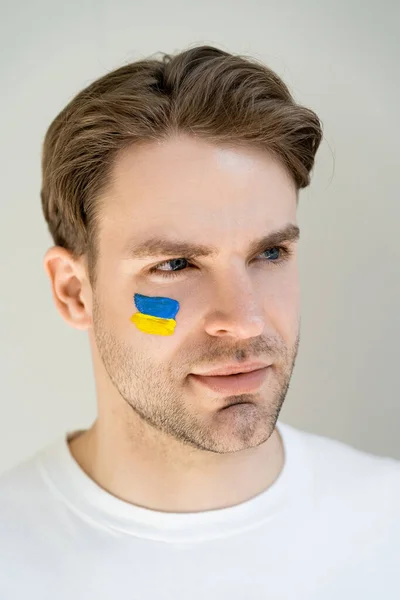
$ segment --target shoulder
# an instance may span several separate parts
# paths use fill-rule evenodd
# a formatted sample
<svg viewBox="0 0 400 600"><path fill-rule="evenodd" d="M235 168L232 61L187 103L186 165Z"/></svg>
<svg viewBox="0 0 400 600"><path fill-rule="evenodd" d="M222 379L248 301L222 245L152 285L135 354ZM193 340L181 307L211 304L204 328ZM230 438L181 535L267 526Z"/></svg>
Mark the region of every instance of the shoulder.
<svg viewBox="0 0 400 600"><path fill-rule="evenodd" d="M301 442L314 476L315 498L332 498L339 506L341 502L347 506L358 507L361 512L363 507L367 510L381 509L400 516L400 461L392 457L377 455L357 448L350 444L325 436L301 430L285 425L290 428L290 433L298 437Z"/></svg>
<svg viewBox="0 0 400 600"><path fill-rule="evenodd" d="M20 536L27 540L35 532L51 513L54 503L54 497L49 486L44 473L41 468L40 452L26 459L10 469L0 474L0 540L16 539ZM4 545L0 543L0 550Z"/></svg>
<svg viewBox="0 0 400 600"><path fill-rule="evenodd" d="M40 470L40 464L35 455L28 458L11 468L0 474L0 512L3 516L4 511L10 511L15 510L19 507L31 504L44 492L46 487L44 484Z"/></svg>
<svg viewBox="0 0 400 600"><path fill-rule="evenodd" d="M13 495L21 490L21 486L24 489L38 486L42 480L41 467L41 456L52 446L49 444L31 454L31 455L17 463L16 465L0 473L0 498L8 497L11 493Z"/></svg>

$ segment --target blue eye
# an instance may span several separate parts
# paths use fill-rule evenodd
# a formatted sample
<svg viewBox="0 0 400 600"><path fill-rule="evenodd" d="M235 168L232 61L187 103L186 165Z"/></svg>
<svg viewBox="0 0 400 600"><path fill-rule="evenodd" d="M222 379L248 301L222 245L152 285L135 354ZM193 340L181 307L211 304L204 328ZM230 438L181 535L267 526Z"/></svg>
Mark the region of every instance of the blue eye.
<svg viewBox="0 0 400 600"><path fill-rule="evenodd" d="M189 264L189 258L180 257L165 261L156 265L149 270L150 275L151 274L161 275L162 277L171 278L179 276L182 271L185 270L185 266L182 268L182 262ZM289 247L283 246L278 246L269 248L264 251L260 255L274 251L281 255L276 259L267 258L257 259L266 262L269 264L278 265L288 260L293 252ZM160 267L167 265L175 262L175 266L169 271L160 270ZM178 267L176 267L176 263L178 263Z"/></svg>

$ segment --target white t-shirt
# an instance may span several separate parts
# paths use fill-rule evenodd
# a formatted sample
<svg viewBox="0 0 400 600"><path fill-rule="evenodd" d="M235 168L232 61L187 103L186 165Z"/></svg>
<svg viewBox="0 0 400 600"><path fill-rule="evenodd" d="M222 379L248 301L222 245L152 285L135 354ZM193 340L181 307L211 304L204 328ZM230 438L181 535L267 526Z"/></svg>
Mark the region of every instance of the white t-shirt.
<svg viewBox="0 0 400 600"><path fill-rule="evenodd" d="M269 489L249 500L233 507L195 513L163 513L129 504L108 493L85 474L71 455L66 441L77 432L68 432L24 462L0 476L0 600L340 600L400 600L400 461L363 452L341 442L306 432L278 422L277 426L284 444L285 464L279 477Z"/></svg>

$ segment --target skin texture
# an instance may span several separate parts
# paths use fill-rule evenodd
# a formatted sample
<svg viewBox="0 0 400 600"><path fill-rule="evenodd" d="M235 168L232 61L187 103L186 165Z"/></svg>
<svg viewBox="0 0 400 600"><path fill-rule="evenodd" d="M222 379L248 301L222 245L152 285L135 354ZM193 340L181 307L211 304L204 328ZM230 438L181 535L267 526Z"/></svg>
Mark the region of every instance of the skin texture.
<svg viewBox="0 0 400 600"><path fill-rule="evenodd" d="M50 279L54 302L63 319L72 327L89 332L99 414L90 428L69 442L70 452L81 467L97 484L118 498L150 509L171 512L194 512L227 507L248 500L269 487L278 477L285 463L282 442L275 426L288 389L299 346L300 308L297 242L287 242L291 255L283 262L275 245L254 256L248 253L252 241L289 224L296 224L297 190L285 167L261 150L219 146L183 135L127 149L116 160L110 187L102 198L97 288L91 289L84 256L75 261L67 250L52 246L44 256L44 267ZM257 392L227 398L188 379L190 373L244 360L263 360L273 364ZM135 293L176 299L180 305L174 333L168 336L150 335L139 330L129 319L136 310L133 300ZM127 249L155 235L219 247L217 256L183 260L183 255L132 258ZM226 408L233 399L251 403ZM179 276L168 278L161 274L177 270ZM158 273L150 274L148 269L160 264Z"/></svg>

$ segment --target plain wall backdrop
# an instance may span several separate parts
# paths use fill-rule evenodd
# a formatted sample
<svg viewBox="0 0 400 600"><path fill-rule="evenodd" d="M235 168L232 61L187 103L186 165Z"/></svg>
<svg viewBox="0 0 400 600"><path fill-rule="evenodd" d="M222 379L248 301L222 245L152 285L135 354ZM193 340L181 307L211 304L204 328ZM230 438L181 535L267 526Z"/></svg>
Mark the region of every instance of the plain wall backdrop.
<svg viewBox="0 0 400 600"><path fill-rule="evenodd" d="M72 329L61 319L53 303L50 285L43 268L43 254L52 243L40 206L40 165L43 138L51 121L74 95L93 80L118 66L160 52L173 53L198 44L211 44L231 52L252 56L268 64L285 80L297 100L316 111L324 124L324 139L318 153L311 186L301 193L297 218L302 232L299 247L302 313L300 347L291 385L279 419L296 427L335 438L372 453L400 458L399 308L400 304L399 97L399 38L400 4L397 0L241 0L156 0L152 2L113 0L28 0L13 3L0 0L1 227L1 315L0 472L35 453L66 431L89 427L96 415L95 388L87 333Z"/></svg>

